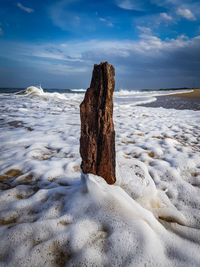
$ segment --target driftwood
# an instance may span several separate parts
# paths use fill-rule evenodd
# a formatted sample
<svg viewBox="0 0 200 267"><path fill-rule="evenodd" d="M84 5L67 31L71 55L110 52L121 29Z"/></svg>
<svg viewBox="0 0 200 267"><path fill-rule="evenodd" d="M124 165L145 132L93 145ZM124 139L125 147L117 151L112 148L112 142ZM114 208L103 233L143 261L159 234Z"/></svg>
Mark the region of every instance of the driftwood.
<svg viewBox="0 0 200 267"><path fill-rule="evenodd" d="M90 88L87 89L84 99L80 106L81 126L80 149L82 160L81 166L83 173L91 173L103 177L108 184L112 184L116 181L115 174L115 135L113 119L113 95L115 84L115 71L113 66L106 62L98 65L94 65L93 73Z"/></svg>

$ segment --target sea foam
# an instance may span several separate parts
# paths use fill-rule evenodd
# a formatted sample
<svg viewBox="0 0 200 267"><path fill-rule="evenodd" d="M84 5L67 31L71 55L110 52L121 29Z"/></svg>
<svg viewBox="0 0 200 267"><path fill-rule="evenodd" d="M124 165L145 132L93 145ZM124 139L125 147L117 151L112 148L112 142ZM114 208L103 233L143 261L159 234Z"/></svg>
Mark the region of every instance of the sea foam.
<svg viewBox="0 0 200 267"><path fill-rule="evenodd" d="M1 152L0 207L0 238L1 266L65 266L189 266L198 266L200 261L199 201L200 157L199 136L200 112L196 111L153 108L134 106L126 100L129 96L114 99L114 119L116 135L116 143L117 181L115 185L108 185L102 178L91 174L83 175L80 169L79 141L80 127L79 105L85 94L63 94L64 99L58 97L56 101L45 101L51 99L54 93L44 93L40 88L34 89L30 88L25 94L15 95L0 95L0 100L3 104L0 107L1 116L0 125L3 130L0 133ZM34 91L37 96L28 96Z"/></svg>

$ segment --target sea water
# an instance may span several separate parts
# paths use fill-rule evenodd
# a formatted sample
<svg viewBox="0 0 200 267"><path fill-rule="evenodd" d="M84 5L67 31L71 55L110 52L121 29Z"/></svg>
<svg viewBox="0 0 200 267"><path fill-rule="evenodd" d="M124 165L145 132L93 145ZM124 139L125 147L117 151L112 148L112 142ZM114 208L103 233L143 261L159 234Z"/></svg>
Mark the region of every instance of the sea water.
<svg viewBox="0 0 200 267"><path fill-rule="evenodd" d="M5 91L0 94L0 190L0 256L1 266L85 266L199 266L200 258L200 203L199 199L200 181L200 111L143 107L136 104L154 101L158 95L168 93L155 91L147 92L122 90L114 93L114 120L116 136L116 184L108 185L101 177L82 174L80 169L81 159L79 153L80 121L79 106L84 96L84 91L73 90L69 92L45 91L41 88L30 87L24 90L12 92Z"/></svg>
<svg viewBox="0 0 200 267"><path fill-rule="evenodd" d="M120 89L116 89L114 93L114 103L116 102L120 102L124 104L128 104L135 105L150 103L156 101L156 96L161 96L166 95L183 93L187 92L191 92L193 90L184 90L178 89L180 90L165 90L167 89L159 90L132 90ZM66 96L69 94L84 94L86 91L86 89L42 89L41 86L37 87L33 86L29 87L25 89L21 88L0 88L0 94L23 94L30 97L46 97L53 97L62 98L61 94Z"/></svg>

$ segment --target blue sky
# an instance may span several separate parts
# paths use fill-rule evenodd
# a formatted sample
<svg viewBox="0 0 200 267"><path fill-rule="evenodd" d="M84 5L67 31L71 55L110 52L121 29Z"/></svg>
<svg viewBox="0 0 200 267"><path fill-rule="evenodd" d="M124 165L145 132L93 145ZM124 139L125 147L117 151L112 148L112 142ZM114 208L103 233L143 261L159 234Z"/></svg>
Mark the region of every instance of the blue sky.
<svg viewBox="0 0 200 267"><path fill-rule="evenodd" d="M107 61L115 66L116 73L116 88L127 89L185 87L200 87L200 1L194 0L151 0L147 1L131 0L42 0L0 0L0 87L24 87L41 84L45 88L87 88L90 83L93 65L102 61Z"/></svg>

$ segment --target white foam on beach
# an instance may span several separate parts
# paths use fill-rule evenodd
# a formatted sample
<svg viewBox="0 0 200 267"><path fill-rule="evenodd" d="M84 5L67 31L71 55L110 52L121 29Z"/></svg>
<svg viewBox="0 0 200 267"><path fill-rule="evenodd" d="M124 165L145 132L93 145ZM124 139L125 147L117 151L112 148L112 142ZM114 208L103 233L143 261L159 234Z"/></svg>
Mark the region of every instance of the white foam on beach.
<svg viewBox="0 0 200 267"><path fill-rule="evenodd" d="M150 95L155 96L163 95L176 94L189 93L193 91L194 90L188 89L183 89L185 90L180 89L172 90L174 89L164 90L131 90L121 89L119 90L114 92L114 95L118 95L120 96L125 95L123 96L131 95L135 95L137 98L137 95L152 96Z"/></svg>
<svg viewBox="0 0 200 267"><path fill-rule="evenodd" d="M177 94L186 93L192 92L194 90L167 90L143 91L139 90L137 91L123 90L119 90L114 93L114 101L119 103L120 102L124 105L130 105L135 106L137 105L151 103L156 101L157 100L156 96L160 96Z"/></svg>
<svg viewBox="0 0 200 267"><path fill-rule="evenodd" d="M114 96L114 116L116 136L117 168L117 181L115 185L107 185L102 178L92 175L81 175L79 148L80 122L79 106L84 94L63 94L64 99L33 89L19 96L14 94L6 95L0 94L0 128L0 159L1 163L0 178L0 266L80 266L199 266L200 258L199 252L200 246L200 203L199 199L200 181L200 141L199 137L200 111L140 107L132 105L132 101L127 100L130 96Z"/></svg>

